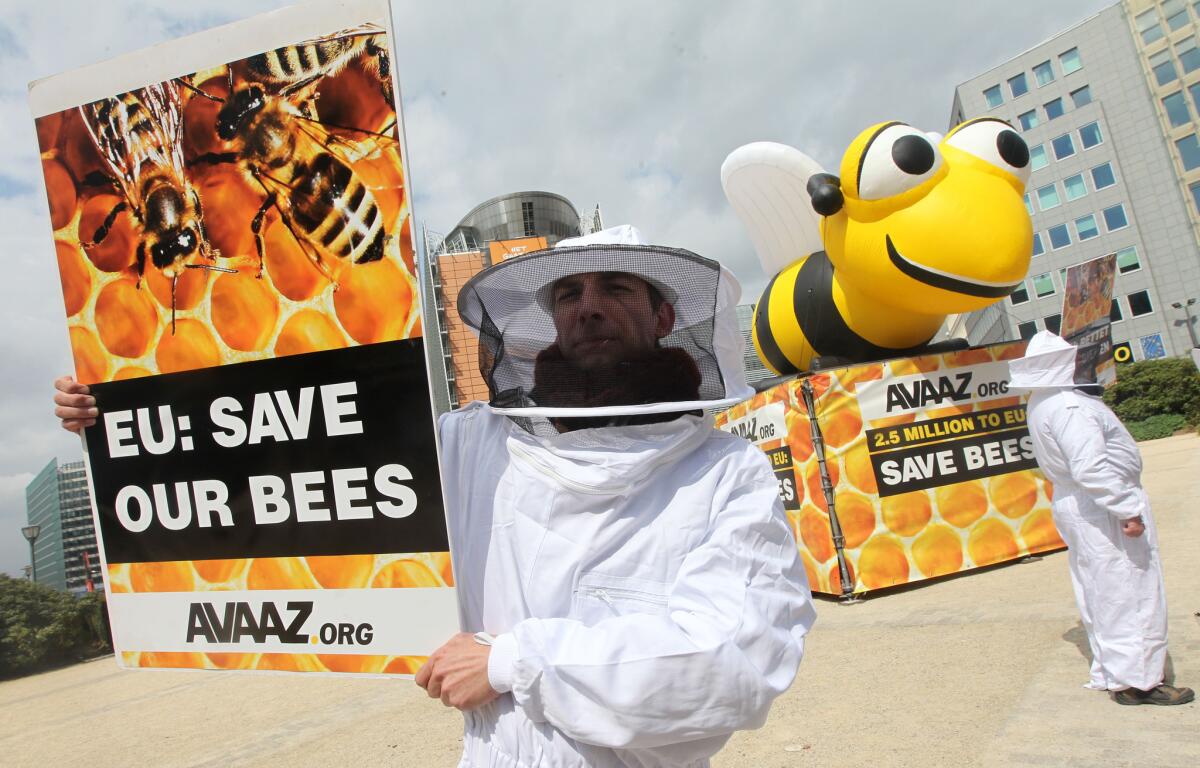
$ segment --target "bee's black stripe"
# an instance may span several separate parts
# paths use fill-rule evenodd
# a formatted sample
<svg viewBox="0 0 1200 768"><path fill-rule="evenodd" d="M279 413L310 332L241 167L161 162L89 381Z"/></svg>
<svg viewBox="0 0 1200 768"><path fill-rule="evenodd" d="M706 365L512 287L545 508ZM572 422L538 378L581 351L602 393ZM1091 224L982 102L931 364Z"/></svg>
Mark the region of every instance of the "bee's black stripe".
<svg viewBox="0 0 1200 768"><path fill-rule="evenodd" d="M789 375L798 371L782 352L774 338L770 323L769 303L772 290L779 275L775 275L771 280L762 294L755 311L755 322L758 350L776 372L780 375Z"/></svg>
<svg viewBox="0 0 1200 768"><path fill-rule="evenodd" d="M355 179L347 178L346 183L354 183L354 189L351 195L348 206L350 211L357 213L361 205L366 194L366 187Z"/></svg>
<svg viewBox="0 0 1200 768"><path fill-rule="evenodd" d="M920 350L929 340L910 348L898 349L878 346L861 337L848 326L838 311L833 299L833 282L834 268L824 251L817 251L807 258L797 274L793 297L795 313L802 331L818 355L843 357L865 362L902 356Z"/></svg>

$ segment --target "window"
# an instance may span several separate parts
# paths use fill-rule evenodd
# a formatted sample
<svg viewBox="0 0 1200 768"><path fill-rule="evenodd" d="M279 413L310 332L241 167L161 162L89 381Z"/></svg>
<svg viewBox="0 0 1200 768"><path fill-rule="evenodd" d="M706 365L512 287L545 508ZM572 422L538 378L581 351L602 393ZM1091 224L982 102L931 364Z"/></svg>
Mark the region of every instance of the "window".
<svg viewBox="0 0 1200 768"><path fill-rule="evenodd" d="M1003 104L1003 98L999 84L995 85L986 89L983 93L988 107L993 108Z"/></svg>
<svg viewBox="0 0 1200 768"><path fill-rule="evenodd" d="M1200 48L1197 48L1194 37L1189 37L1175 45L1175 52L1177 56L1185 74L1194 71L1200 67Z"/></svg>
<svg viewBox="0 0 1200 768"><path fill-rule="evenodd" d="M1079 53L1077 48L1073 48L1059 55L1061 69L1064 76L1081 69L1082 65Z"/></svg>
<svg viewBox="0 0 1200 768"><path fill-rule="evenodd" d="M525 236L533 236L536 230L534 218L533 202L521 202L523 223Z"/></svg>
<svg viewBox="0 0 1200 768"><path fill-rule="evenodd" d="M1061 314L1054 314L1044 318L1044 324L1047 331L1057 334L1061 331Z"/></svg>
<svg viewBox="0 0 1200 768"><path fill-rule="evenodd" d="M1091 169L1091 174L1093 182L1093 189L1098 190L1106 188L1115 184L1115 176L1110 163L1106 162Z"/></svg>
<svg viewBox="0 0 1200 768"><path fill-rule="evenodd" d="M1016 98L1021 96L1028 92L1028 87L1025 74L1023 72L1007 80L1012 98Z"/></svg>
<svg viewBox="0 0 1200 768"><path fill-rule="evenodd" d="M1034 214L1034 210L1030 196L1027 192L1024 196L1024 203L1027 210L1028 214L1032 216Z"/></svg>
<svg viewBox="0 0 1200 768"><path fill-rule="evenodd" d="M1106 230L1110 232L1128 226L1127 216L1123 204L1118 204L1102 210L1102 214L1105 221Z"/></svg>
<svg viewBox="0 0 1200 768"><path fill-rule="evenodd" d="M1052 67L1051 62L1047 60L1033 67L1034 74L1039 87L1054 81L1055 77Z"/></svg>
<svg viewBox="0 0 1200 768"><path fill-rule="evenodd" d="M1031 170L1037 170L1048 165L1048 160L1044 145L1040 144L1030 148L1030 156Z"/></svg>
<svg viewBox="0 0 1200 768"><path fill-rule="evenodd" d="M1165 0L1162 4L1162 11L1168 27L1171 31L1175 31L1186 25L1189 21L1188 13L1183 0Z"/></svg>
<svg viewBox="0 0 1200 768"><path fill-rule="evenodd" d="M1038 298L1042 298L1054 295L1056 290L1051 273L1043 273L1032 278L1035 293Z"/></svg>
<svg viewBox="0 0 1200 768"><path fill-rule="evenodd" d="M1041 211L1045 211L1061 205L1056 186L1052 183L1036 190L1036 194L1038 199L1038 206Z"/></svg>
<svg viewBox="0 0 1200 768"><path fill-rule="evenodd" d="M1200 82L1196 82L1188 86L1188 90L1192 100L1194 108L1200 113Z"/></svg>
<svg viewBox="0 0 1200 768"><path fill-rule="evenodd" d="M1023 130L1027 130L1031 129L1039 124L1039 120L1035 110L1030 110L1030 111L1023 113L1018 116L1018 122Z"/></svg>
<svg viewBox="0 0 1200 768"><path fill-rule="evenodd" d="M1084 86L1070 93L1074 108L1078 109L1092 102L1092 97L1090 93L1090 87L1087 85Z"/></svg>
<svg viewBox="0 0 1200 768"><path fill-rule="evenodd" d="M1062 116L1065 111L1062 100L1061 98L1056 98L1043 105L1047 116L1047 120L1050 121Z"/></svg>
<svg viewBox="0 0 1200 768"><path fill-rule="evenodd" d="M1098 236L1099 232L1095 217L1092 213L1075 220L1075 226L1079 241L1084 241Z"/></svg>
<svg viewBox="0 0 1200 768"><path fill-rule="evenodd" d="M1049 228L1048 234L1052 250L1058 250L1071 244L1070 232L1066 223Z"/></svg>
<svg viewBox="0 0 1200 768"><path fill-rule="evenodd" d="M1075 150L1072 138L1070 134L1065 134L1052 140L1051 142L1055 158L1058 160L1062 160L1075 154Z"/></svg>
<svg viewBox="0 0 1200 768"><path fill-rule="evenodd" d="M1121 274L1137 271L1141 266L1139 261L1136 247L1130 246L1117 251L1116 256L1116 263L1118 270Z"/></svg>
<svg viewBox="0 0 1200 768"><path fill-rule="evenodd" d="M1044 249L1040 233L1033 233L1033 249L1032 256L1036 257L1044 253Z"/></svg>
<svg viewBox="0 0 1200 768"><path fill-rule="evenodd" d="M1086 149L1096 146L1103 142L1103 137L1097 122L1092 122L1080 127L1079 132L1083 148Z"/></svg>
<svg viewBox="0 0 1200 768"><path fill-rule="evenodd" d="M1139 15L1135 19L1135 25L1142 38L1144 44L1149 44L1162 38L1164 34L1161 27L1158 22L1158 17L1156 12L1153 8Z"/></svg>
<svg viewBox="0 0 1200 768"><path fill-rule="evenodd" d="M1009 296L1010 304L1017 305L1027 303L1030 299L1026 285L1023 280L1014 291Z"/></svg>
<svg viewBox="0 0 1200 768"><path fill-rule="evenodd" d="M1119 322L1123 320L1122 311L1118 300L1115 296L1111 301L1110 310L1110 322Z"/></svg>
<svg viewBox="0 0 1200 768"><path fill-rule="evenodd" d="M1131 317L1137 317L1153 313L1153 307L1147 290L1143 290L1126 296L1129 307Z"/></svg>
<svg viewBox="0 0 1200 768"><path fill-rule="evenodd" d="M1149 57L1149 63L1154 74L1158 85L1165 85L1177 79L1178 76L1169 50L1164 50Z"/></svg>
<svg viewBox="0 0 1200 768"><path fill-rule="evenodd" d="M1185 170L1190 170L1200 167L1200 142L1195 134L1176 140L1175 144L1178 151Z"/></svg>
<svg viewBox="0 0 1200 768"><path fill-rule="evenodd" d="M1194 182L1189 186L1189 190L1193 198L1193 202L1198 212L1200 212L1200 182Z"/></svg>
<svg viewBox="0 0 1200 768"><path fill-rule="evenodd" d="M1181 90L1164 97L1161 101L1164 109L1168 117L1171 127L1177 127L1190 122L1191 118L1190 112L1186 100Z"/></svg>
<svg viewBox="0 0 1200 768"><path fill-rule="evenodd" d="M1037 328L1036 323L1032 321L1023 322L1018 325L1018 332L1022 340L1030 340L1037 332Z"/></svg>
<svg viewBox="0 0 1200 768"><path fill-rule="evenodd" d="M1063 180L1064 185L1066 200L1071 201L1081 198L1087 194L1086 186L1082 174L1076 174Z"/></svg>

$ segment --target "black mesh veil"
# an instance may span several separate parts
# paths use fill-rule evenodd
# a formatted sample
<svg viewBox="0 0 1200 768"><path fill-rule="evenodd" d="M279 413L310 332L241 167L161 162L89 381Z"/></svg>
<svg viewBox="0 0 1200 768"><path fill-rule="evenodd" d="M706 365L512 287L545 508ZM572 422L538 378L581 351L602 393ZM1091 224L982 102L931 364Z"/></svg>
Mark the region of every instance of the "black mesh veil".
<svg viewBox="0 0 1200 768"><path fill-rule="evenodd" d="M685 250L648 245L593 244L545 249L494 265L473 277L459 293L458 310L464 321L479 333L481 370L489 386L492 407L515 417L567 417L626 416L686 411L731 404L753 394L745 384L741 364L741 337L734 316L739 289L733 276L716 262ZM570 275L632 275L649 284L652 307L666 301L674 309L674 327L650 349L642 349L601 365L583 366L559 341L555 318L555 283ZM608 330L616 326L599 315L595 321ZM559 323L570 322L559 308Z"/></svg>

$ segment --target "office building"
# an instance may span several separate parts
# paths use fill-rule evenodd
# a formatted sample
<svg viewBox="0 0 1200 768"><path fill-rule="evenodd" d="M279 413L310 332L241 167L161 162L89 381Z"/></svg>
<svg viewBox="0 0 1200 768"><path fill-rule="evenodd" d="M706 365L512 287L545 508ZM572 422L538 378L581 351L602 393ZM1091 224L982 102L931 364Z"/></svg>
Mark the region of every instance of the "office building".
<svg viewBox="0 0 1200 768"><path fill-rule="evenodd" d="M26 487L26 508L28 524L40 526L39 534L34 544L34 560L37 582L57 589L80 593L87 591L89 570L94 589L102 589L101 568L84 463L80 461L60 464L53 458Z"/></svg>
<svg viewBox="0 0 1200 768"><path fill-rule="evenodd" d="M1118 261L1112 309L1114 343L1128 343L1134 360L1184 354L1193 346L1186 301L1200 295L1200 141L1197 137L1200 91L1200 51L1195 48L1200 9L1191 3L1129 0L1112 6L957 87L949 125L985 115L1007 120L1021 133L1030 147L1031 173L1026 199L1035 230L1030 271L1020 287L1000 304L1008 318L998 318L996 310L984 310L959 319L972 343L994 341L1007 332L1028 338L1041 329L1059 330L1066 267L1114 252Z"/></svg>
<svg viewBox="0 0 1200 768"><path fill-rule="evenodd" d="M458 294L464 284L477 273L491 264L529 252L552 246L562 239L603 228L599 207L582 218L568 199L550 192L528 191L498 196L475 206L445 238L426 232L427 274L432 302L426 302L425 328L438 331L425 333L431 360L442 362L431 364L431 380L436 411L440 413L472 401L489 399L487 385L479 371L479 346L477 336L461 322L457 312Z"/></svg>

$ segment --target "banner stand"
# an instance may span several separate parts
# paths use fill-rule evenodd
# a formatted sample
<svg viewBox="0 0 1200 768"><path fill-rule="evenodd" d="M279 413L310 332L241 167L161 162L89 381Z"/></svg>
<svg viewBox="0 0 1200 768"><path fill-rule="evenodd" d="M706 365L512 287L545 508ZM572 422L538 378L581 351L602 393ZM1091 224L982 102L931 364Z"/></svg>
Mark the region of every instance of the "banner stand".
<svg viewBox="0 0 1200 768"><path fill-rule="evenodd" d="M820 430L813 397L813 390L810 378L805 377L801 384L802 397L809 416L809 423L814 453L817 458L822 491L826 501L834 546L838 563L843 605L861 602L854 594L854 583L850 575L845 553L845 540L835 508L833 486L826 463L824 438Z"/></svg>

